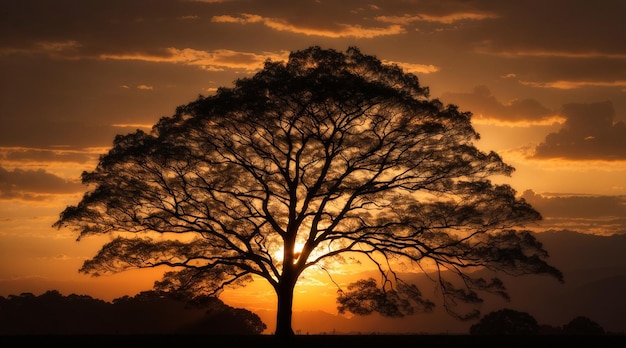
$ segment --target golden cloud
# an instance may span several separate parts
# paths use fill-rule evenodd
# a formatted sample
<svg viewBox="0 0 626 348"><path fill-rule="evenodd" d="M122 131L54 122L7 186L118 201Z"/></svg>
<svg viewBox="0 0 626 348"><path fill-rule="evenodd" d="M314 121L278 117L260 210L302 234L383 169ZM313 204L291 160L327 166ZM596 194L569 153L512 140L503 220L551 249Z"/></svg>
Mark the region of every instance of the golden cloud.
<svg viewBox="0 0 626 348"><path fill-rule="evenodd" d="M38 42L37 45L40 51L49 52L60 52L64 51L78 49L81 45L77 41L71 40L65 41L54 41Z"/></svg>
<svg viewBox="0 0 626 348"><path fill-rule="evenodd" d="M131 123L115 123L117 124L112 124L113 127L126 128L136 128L151 129L153 126L153 124L149 124Z"/></svg>
<svg viewBox="0 0 626 348"><path fill-rule="evenodd" d="M503 119L501 115L498 116L485 114L473 114L472 123L476 125L486 125L506 127L518 127L522 128L542 126L551 126L565 123L565 119L563 116L557 115L548 116L540 119L515 119L511 120Z"/></svg>
<svg viewBox="0 0 626 348"><path fill-rule="evenodd" d="M380 27L367 28L359 25L343 24L338 24L339 28L335 30L331 29L325 29L301 27L291 24L283 20L244 13L240 17L236 17L228 15L216 16L212 17L212 22L223 23L235 23L240 24L261 23L267 27L279 31L284 31L297 34L301 34L309 36L319 36L331 38L343 38L347 37L358 38L372 38L382 36L403 34L406 31L399 25L392 25L388 27L378 28Z"/></svg>
<svg viewBox="0 0 626 348"><path fill-rule="evenodd" d="M412 23L421 21L445 24L452 24L456 22L468 20L482 20L496 18L499 16L489 13L467 12L469 13L454 13L446 15L436 16L438 15L427 15L423 14L417 15L389 16L379 16L375 17L375 20L385 23L391 23L403 25L407 25Z"/></svg>
<svg viewBox="0 0 626 348"><path fill-rule="evenodd" d="M17 48L6 47L0 50L0 54L46 54L54 57L58 57L69 52L74 52L82 46L80 43L74 40L67 40L65 41L41 41L25 47Z"/></svg>
<svg viewBox="0 0 626 348"><path fill-rule="evenodd" d="M181 64L193 66L197 66L205 70L214 71L222 71L226 69L242 69L248 71L254 71L260 69L266 60L280 61L288 59L289 51L271 52L264 52L260 54L221 49L210 51L205 51L188 48L181 49L175 48L167 48L164 55L153 55L140 53L134 54L104 54L99 56L99 58L105 60L109 59L114 60L134 60L165 63Z"/></svg>
<svg viewBox="0 0 626 348"><path fill-rule="evenodd" d="M213 16L211 20L212 22L221 23L232 23L245 24L263 22L263 17L256 15L244 13L240 17L236 17L228 15Z"/></svg>
<svg viewBox="0 0 626 348"><path fill-rule="evenodd" d="M391 64L396 65L402 68L404 72L418 74L426 74L433 73L439 71L439 69L437 66L433 65L418 64L412 63L392 61L386 60L381 60L385 64Z"/></svg>
<svg viewBox="0 0 626 348"><path fill-rule="evenodd" d="M547 57L566 58L589 59L599 58L614 59L626 59L626 54L598 52L596 51L580 52L554 51L537 50L515 51L493 51L483 47L476 50L477 53L506 57L510 58L519 57Z"/></svg>
<svg viewBox="0 0 626 348"><path fill-rule="evenodd" d="M561 89L565 90L574 89L585 87L619 87L626 88L626 80L608 81L574 81L558 80L560 81L542 82L520 81L521 84L533 87L546 88Z"/></svg>

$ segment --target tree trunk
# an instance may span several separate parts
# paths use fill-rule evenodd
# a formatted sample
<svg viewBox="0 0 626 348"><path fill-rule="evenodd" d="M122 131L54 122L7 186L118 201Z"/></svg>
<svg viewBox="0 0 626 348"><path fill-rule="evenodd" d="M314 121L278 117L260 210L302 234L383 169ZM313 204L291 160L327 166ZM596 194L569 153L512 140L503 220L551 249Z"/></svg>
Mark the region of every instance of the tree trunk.
<svg viewBox="0 0 626 348"><path fill-rule="evenodd" d="M278 307L277 305L276 327L275 336L284 337L294 336L294 332L292 326L292 311L295 283L292 277L284 275L278 287L277 297Z"/></svg>

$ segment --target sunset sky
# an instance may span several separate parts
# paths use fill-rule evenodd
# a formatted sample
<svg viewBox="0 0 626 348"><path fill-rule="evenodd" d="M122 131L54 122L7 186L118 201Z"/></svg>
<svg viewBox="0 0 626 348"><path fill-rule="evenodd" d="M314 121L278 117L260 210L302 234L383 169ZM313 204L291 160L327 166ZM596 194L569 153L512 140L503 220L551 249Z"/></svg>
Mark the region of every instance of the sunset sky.
<svg viewBox="0 0 626 348"><path fill-rule="evenodd" d="M350 46L417 75L434 97L473 113L473 124L481 136L478 148L496 151L517 170L506 181L545 217L535 229L563 229L603 235L626 234L626 1L528 0L501 1L497 0L177 0L1 0L0 13L0 296L57 289L65 294L78 293L108 300L151 288L155 272L134 272L96 279L77 273L83 261L96 253L107 238L88 238L78 242L71 231L51 228L65 206L77 203L86 189L80 182L80 172L94 169L99 155L107 152L115 135L150 128L160 117L172 115L176 107L213 92L220 86L231 86L234 80L254 74L266 60L285 60L290 52L314 45L343 51ZM297 308L334 308L334 290L325 288L323 304L296 302ZM273 299L261 300L264 288L256 288L254 307L273 309ZM244 295L230 295L231 303L244 304ZM305 280L312 289L324 287L312 277Z"/></svg>

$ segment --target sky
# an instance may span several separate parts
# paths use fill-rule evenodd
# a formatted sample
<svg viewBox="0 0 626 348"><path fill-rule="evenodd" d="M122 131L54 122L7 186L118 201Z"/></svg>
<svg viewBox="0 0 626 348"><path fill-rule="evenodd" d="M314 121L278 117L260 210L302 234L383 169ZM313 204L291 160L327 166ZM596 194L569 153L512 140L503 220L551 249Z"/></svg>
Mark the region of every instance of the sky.
<svg viewBox="0 0 626 348"><path fill-rule="evenodd" d="M258 71L266 60L286 60L289 52L315 45L343 51L351 46L416 75L430 90L431 97L473 113L472 123L482 137L475 145L484 150L494 150L516 169L511 177L497 179L509 184L544 216L536 230L567 229L590 234L609 235L626 233L626 25L626 0L535 0L240 0L4 0L0 1L0 237L0 296L57 289L64 293L86 294L107 300L149 289L159 272L133 271L109 277L94 278L77 273L84 260L93 257L108 237L87 238L77 242L74 232L51 228L65 206L78 203L87 188L80 183L80 173L94 169L100 156L108 151L115 135L149 129L160 117L172 115L177 107ZM232 303L242 304L253 293L256 308L273 307L271 299L261 295L269 290L256 283L248 293L229 295ZM295 309L319 306L315 302L297 301ZM335 306L329 289L327 309ZM311 277L305 279L312 288L319 284Z"/></svg>

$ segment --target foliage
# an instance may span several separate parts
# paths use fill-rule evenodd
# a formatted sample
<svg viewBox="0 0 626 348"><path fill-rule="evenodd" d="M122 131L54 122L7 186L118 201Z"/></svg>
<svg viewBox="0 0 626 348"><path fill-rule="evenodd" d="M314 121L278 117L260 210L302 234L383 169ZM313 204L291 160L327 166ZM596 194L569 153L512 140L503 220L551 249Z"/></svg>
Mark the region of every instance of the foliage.
<svg viewBox="0 0 626 348"><path fill-rule="evenodd" d="M172 268L156 288L212 295L231 285L244 285L256 276L265 279L275 290L278 299L277 334L291 334L291 309L294 287L303 271L314 266L326 270L352 256L370 261L381 273L380 291L372 292L372 283L362 283L339 293L340 309L365 314L378 309L395 316L433 307L416 289L396 277L395 267L401 262L417 267L431 267L439 272L436 283L445 297L444 307L459 318L477 317L478 312L455 313L457 301L480 303L479 290L489 291L507 297L503 283L497 279L473 279L469 271L482 267L515 275L542 273L562 279L561 273L546 263L547 253L531 234L520 229L524 224L540 219L540 215L508 185L494 185L488 178L514 172L495 152L482 152L472 144L479 136L471 126L471 113L429 98L428 88L421 86L417 77L350 47L345 53L313 47L292 53L287 62L269 62L254 76L237 80L233 88L220 88L217 93L178 107L174 116L162 118L149 133L141 131L116 137L112 149L101 158L96 170L83 173L82 182L92 188L76 206L68 206L54 226L75 228L80 237L112 233L117 236L80 270L93 275L136 268L167 266ZM366 306L355 301L362 290L371 294ZM460 287L448 277L460 278Z"/></svg>
<svg viewBox="0 0 626 348"><path fill-rule="evenodd" d="M475 324L470 327L470 335L533 335L537 334L546 335L605 335L605 329L594 321L584 316L580 316L576 317L566 324L561 327L557 327L545 324L539 325L534 317L528 313L506 308L488 314L483 317Z"/></svg>
<svg viewBox="0 0 626 348"><path fill-rule="evenodd" d="M422 299L421 293L415 285L407 284L400 282L396 289L379 288L375 279L370 278L366 280L360 280L352 284L348 285L346 293L342 291L337 301L339 304L338 310L342 314L348 310L353 313L359 315L368 315L375 312L387 317L399 317L414 314L414 307L411 302L419 304L424 311L431 311L435 304L430 301Z"/></svg>
<svg viewBox="0 0 626 348"><path fill-rule="evenodd" d="M570 335L602 335L605 333L604 328L594 321L584 316L578 316L573 319L569 322L563 326L563 333Z"/></svg>
<svg viewBox="0 0 626 348"><path fill-rule="evenodd" d="M538 334L540 329L539 325L534 317L528 313L506 308L488 314L481 318L479 322L470 327L470 334L475 335L521 335Z"/></svg>
<svg viewBox="0 0 626 348"><path fill-rule="evenodd" d="M38 334L71 335L102 334L163 334L172 333L219 334L260 334L267 328L257 315L247 310L235 308L226 305L217 298L207 298L189 299L171 294L148 291L140 293L132 297L127 296L116 299L111 303L83 295L72 294L65 297L57 291L52 290L38 296L26 292L18 296L12 294L7 299L0 297L0 334Z"/></svg>

